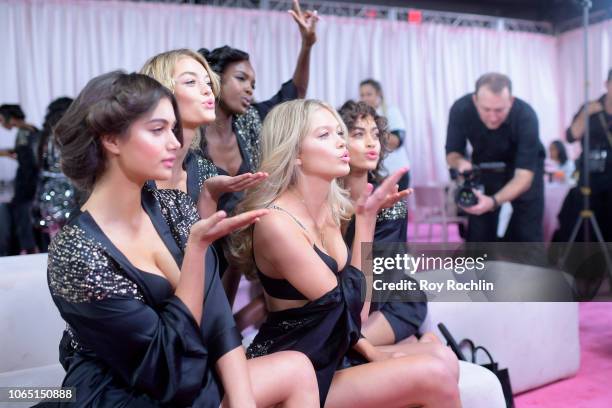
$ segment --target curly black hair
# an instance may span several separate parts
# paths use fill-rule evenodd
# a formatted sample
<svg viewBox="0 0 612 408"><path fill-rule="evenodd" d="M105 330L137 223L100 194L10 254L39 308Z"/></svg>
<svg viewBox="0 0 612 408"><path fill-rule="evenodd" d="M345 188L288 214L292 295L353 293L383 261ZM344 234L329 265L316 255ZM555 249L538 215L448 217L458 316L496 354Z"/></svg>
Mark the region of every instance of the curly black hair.
<svg viewBox="0 0 612 408"><path fill-rule="evenodd" d="M378 184L384 178L382 174L387 171L383 166L382 162L390 150L388 146L389 135L386 118L379 115L374 108L362 101L357 102L352 100L348 100L342 105L338 111L342 119L346 125L349 132L353 130L357 121L369 116L373 119L379 131L380 136L381 148L380 157L376 168L369 173L369 180Z"/></svg>
<svg viewBox="0 0 612 408"><path fill-rule="evenodd" d="M221 76L229 64L244 61L249 61L249 54L241 50L226 45L214 49L210 51L204 48L199 49L198 52L204 57L211 67L214 72Z"/></svg>

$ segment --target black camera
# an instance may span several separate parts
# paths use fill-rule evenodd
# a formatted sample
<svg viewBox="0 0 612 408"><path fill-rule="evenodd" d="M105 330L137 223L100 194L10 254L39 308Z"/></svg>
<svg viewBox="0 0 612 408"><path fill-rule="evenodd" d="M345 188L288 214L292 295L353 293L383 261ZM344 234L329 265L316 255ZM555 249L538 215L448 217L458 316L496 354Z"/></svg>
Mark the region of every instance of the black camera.
<svg viewBox="0 0 612 408"><path fill-rule="evenodd" d="M471 170L460 172L452 168L449 170L451 179L454 180L462 179L462 182L459 182L458 187L455 193L455 201L458 206L463 207L470 207L475 205L479 202L474 190L478 190L484 193L484 187L480 181L481 175L483 172L492 173L501 173L505 171L507 165L503 162L484 162L477 165L473 165Z"/></svg>

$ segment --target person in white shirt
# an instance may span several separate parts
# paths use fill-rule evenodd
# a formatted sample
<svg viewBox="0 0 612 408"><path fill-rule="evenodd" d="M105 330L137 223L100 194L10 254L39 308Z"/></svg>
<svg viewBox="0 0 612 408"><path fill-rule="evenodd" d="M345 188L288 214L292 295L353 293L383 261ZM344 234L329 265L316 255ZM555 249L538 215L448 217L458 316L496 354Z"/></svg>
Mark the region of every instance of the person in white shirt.
<svg viewBox="0 0 612 408"><path fill-rule="evenodd" d="M575 164L573 160L569 159L564 144L560 141L555 139L549 146L549 157L546 163L546 172L549 176L550 181L554 181L564 183L571 183L573 174L575 171Z"/></svg>
<svg viewBox="0 0 612 408"><path fill-rule="evenodd" d="M379 115L383 116L387 119L388 127L390 134L387 147L390 151L383 163L384 167L389 175L398 169L409 165L409 161L406 149L403 143L406 131L405 122L402 114L396 106L389 105L385 102L381 84L377 81L373 79L366 79L361 82L359 88L360 100L373 107ZM400 191L409 187L409 173L405 173L399 183Z"/></svg>

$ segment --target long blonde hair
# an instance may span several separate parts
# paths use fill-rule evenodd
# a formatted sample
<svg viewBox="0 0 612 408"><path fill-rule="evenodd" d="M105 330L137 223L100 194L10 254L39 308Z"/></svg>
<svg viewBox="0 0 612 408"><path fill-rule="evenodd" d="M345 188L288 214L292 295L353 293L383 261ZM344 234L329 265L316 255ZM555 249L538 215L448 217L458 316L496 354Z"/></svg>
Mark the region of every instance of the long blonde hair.
<svg viewBox="0 0 612 408"><path fill-rule="evenodd" d="M183 58L192 58L202 65L210 78L212 91L215 97L218 98L220 91L220 83L219 76L212 70L204 57L198 53L189 49L177 49L161 53L151 58L145 63L140 72L142 74L152 77L174 93L175 87L175 82L173 75L175 67L179 60ZM199 129L194 139L191 144L192 148L199 149L201 134Z"/></svg>
<svg viewBox="0 0 612 408"><path fill-rule="evenodd" d="M237 213L268 207L282 194L297 183L300 169L296 164L302 142L311 130L310 122L313 113L320 109L327 109L337 120L346 136L348 132L344 123L336 111L326 103L316 100L293 100L279 105L270 111L263 124L261 134L261 163L258 171L269 173L268 177L264 182L252 189L247 190L243 199L236 208ZM253 251L253 225L233 233L230 237L229 259L231 263L239 269L249 278L254 278L255 274ZM334 220L339 226L342 220L349 219L353 208L347 192L339 185L337 180L333 180L328 197L328 203Z"/></svg>

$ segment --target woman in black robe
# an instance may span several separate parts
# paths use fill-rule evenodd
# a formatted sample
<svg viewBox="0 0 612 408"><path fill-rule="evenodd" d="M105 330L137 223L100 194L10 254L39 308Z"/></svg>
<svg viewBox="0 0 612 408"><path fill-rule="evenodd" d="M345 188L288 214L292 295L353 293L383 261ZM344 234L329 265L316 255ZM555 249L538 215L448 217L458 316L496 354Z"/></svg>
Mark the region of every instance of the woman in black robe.
<svg viewBox="0 0 612 408"><path fill-rule="evenodd" d="M174 407L265 406L281 403L291 406L312 406L317 397L314 376L305 358L298 354L279 354L252 364L246 362L240 339L218 279L217 260L211 242L236 228L254 222L266 212L249 212L228 219L222 211L200 221L192 200L181 191L152 189L144 184L147 179L169 179L182 138L178 108L172 94L155 80L143 75L114 72L91 79L57 126L56 135L62 156L62 169L69 178L89 195L82 208L54 239L49 249L48 282L52 297L67 325L60 347L60 359L67 373L62 386L76 388L76 406L132 406L137 407L170 406ZM298 386L286 379L296 376L305 383Z"/></svg>
<svg viewBox="0 0 612 408"><path fill-rule="evenodd" d="M357 200L369 182L376 186L382 182L383 177L379 174L386 151L386 120L377 114L375 110L364 102L347 101L340 109L339 113L348 129L348 148L350 156L350 172L343 180L344 185L350 192L352 200ZM369 316L362 328L362 333L375 345L388 345L403 341L412 342L426 316L427 306L424 293L419 290L409 296L414 299L422 297L423 301L410 302L396 298L386 293L379 293L380 300L372 303ZM394 256L393 243L407 243L407 208L404 200L400 200L388 208L382 209L377 216L374 240L378 252L383 251ZM394 282L409 278L400 270L387 270L384 277L386 282ZM347 244L352 245L355 231L354 218L349 223L344 234Z"/></svg>
<svg viewBox="0 0 612 408"><path fill-rule="evenodd" d="M355 239L352 252L348 251L340 230L340 221L349 219L353 205L345 192L336 181L349 173L349 158L345 140L346 128L335 110L322 102L311 100L297 100L283 103L272 110L264 122L262 132L262 160L260 170L269 173L268 179L258 187L247 191L237 211L268 208L271 212L254 227L243 228L231 238L231 261L250 276L257 276L262 284L269 315L247 351L250 358L284 350L296 350L304 353L310 358L317 373L321 406L332 407L413 406L458 407L460 403L457 386L458 364L451 351L437 343L424 344L409 355L381 351L360 335L361 323L368 315L370 303L361 297L371 290L366 288L364 275L361 271L361 242L372 242L376 218L380 208L394 203L405 195L395 192L395 185L405 171L399 171L384 181L374 193L368 188L355 204Z"/></svg>

